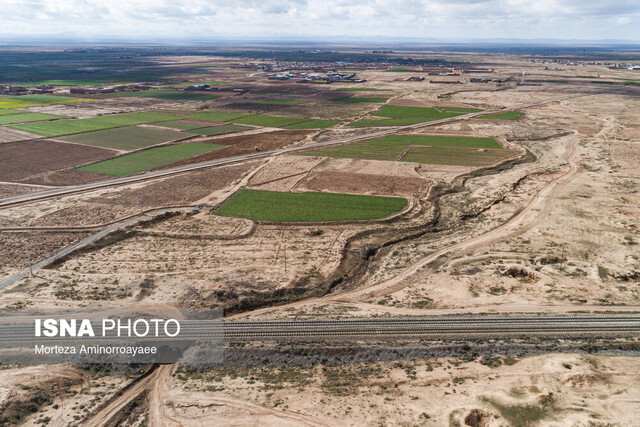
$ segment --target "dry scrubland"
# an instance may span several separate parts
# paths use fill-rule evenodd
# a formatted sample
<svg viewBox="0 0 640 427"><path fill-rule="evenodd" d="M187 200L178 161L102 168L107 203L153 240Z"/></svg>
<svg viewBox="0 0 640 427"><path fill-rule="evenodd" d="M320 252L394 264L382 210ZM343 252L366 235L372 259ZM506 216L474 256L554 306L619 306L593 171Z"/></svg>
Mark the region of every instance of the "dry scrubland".
<svg viewBox="0 0 640 427"><path fill-rule="evenodd" d="M329 366L270 368L222 368L198 372L179 368L165 388L163 414L176 425L197 419L201 422L214 422L222 425L253 424L301 425L394 425L457 426L604 425L633 425L638 416L639 385L637 376L628 374L638 369L638 358L585 356L569 354L518 358L512 356L481 358L472 362L453 359L443 359Z"/></svg>

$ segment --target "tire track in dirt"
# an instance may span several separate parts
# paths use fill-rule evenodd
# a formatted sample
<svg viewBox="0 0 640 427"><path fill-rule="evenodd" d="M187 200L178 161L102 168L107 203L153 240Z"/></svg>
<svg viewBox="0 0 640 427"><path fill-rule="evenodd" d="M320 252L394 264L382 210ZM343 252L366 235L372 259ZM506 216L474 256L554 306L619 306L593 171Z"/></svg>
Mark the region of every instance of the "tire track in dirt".
<svg viewBox="0 0 640 427"><path fill-rule="evenodd" d="M179 417L174 414L168 414L164 402L165 398L164 393L168 382L174 370L176 365L165 365L160 368L158 373L154 378L150 396L149 411L149 423L150 427L163 426L203 425L202 420L189 417ZM300 425L309 426L329 426L321 420L314 417L291 411L283 411L266 407L247 401L228 397L214 396L207 396L202 399L198 399L198 405L207 406L221 406L230 407L251 413L258 417L262 417L268 415L275 417L283 422L293 422Z"/></svg>
<svg viewBox="0 0 640 427"><path fill-rule="evenodd" d="M124 409L126 405L137 397L142 393L151 388L156 381L159 375L162 375L164 371L172 369L172 365L163 365L158 367L152 368L152 372L136 381L131 385L110 401L107 405L95 412L83 421L82 425L86 427L100 427L110 425L113 420L118 417L119 413Z"/></svg>

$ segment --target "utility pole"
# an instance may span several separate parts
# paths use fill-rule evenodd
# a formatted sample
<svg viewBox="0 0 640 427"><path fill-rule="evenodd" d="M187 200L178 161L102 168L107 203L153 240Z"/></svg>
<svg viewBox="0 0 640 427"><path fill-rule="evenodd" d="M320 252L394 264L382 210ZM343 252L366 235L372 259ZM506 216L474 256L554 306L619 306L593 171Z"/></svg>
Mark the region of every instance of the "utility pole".
<svg viewBox="0 0 640 427"><path fill-rule="evenodd" d="M138 190L137 192L138 196L138 200L139 204L140 213L142 216L143 212L142 197L140 191Z"/></svg>
<svg viewBox="0 0 640 427"><path fill-rule="evenodd" d="M29 268L29 277L32 278L33 276L32 266L31 253L31 247L28 242L26 245L25 243L25 249L27 252Z"/></svg>
<svg viewBox="0 0 640 427"><path fill-rule="evenodd" d="M287 271L287 264L286 247L286 242L284 245L284 268L285 274Z"/></svg>

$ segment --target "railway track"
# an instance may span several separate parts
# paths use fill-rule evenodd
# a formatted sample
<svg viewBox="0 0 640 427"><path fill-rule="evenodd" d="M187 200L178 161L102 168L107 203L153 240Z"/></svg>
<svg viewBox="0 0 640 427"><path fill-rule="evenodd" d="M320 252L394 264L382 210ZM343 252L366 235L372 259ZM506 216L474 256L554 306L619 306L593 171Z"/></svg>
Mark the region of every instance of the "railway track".
<svg viewBox="0 0 640 427"><path fill-rule="evenodd" d="M216 320L181 321L181 333L176 339L166 339L149 338L150 341L164 341L210 339L230 341L243 340L254 341L327 340L395 339L410 338L459 339L467 337L489 337L493 338L539 336L579 337L586 336L613 336L640 337L640 314L634 315L516 316L465 316L377 319L278 321L252 321L224 322ZM6 343L17 342L34 342L33 325L0 325L0 342ZM77 342L78 338L56 338L56 342L72 341ZM110 340L116 336L90 338L90 340ZM50 338L40 340L50 342Z"/></svg>

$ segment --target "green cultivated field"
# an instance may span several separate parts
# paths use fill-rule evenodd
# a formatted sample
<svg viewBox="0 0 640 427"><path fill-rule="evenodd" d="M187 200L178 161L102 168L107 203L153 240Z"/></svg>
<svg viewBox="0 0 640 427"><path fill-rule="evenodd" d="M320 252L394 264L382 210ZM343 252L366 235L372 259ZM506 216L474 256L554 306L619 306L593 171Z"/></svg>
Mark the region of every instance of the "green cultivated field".
<svg viewBox="0 0 640 427"><path fill-rule="evenodd" d="M232 120L235 124L236 123L251 125L255 126L274 127L282 127L307 120L307 119L299 117L270 116L267 115L254 115Z"/></svg>
<svg viewBox="0 0 640 427"><path fill-rule="evenodd" d="M17 99L13 98L0 98L0 109L11 109L16 108L29 107L41 105L40 103L31 102Z"/></svg>
<svg viewBox="0 0 640 427"><path fill-rule="evenodd" d="M228 112L220 111L207 111L205 112L200 112L191 114L190 113L188 117L195 120L212 121L221 122L225 122L230 121L244 117L250 115L247 113Z"/></svg>
<svg viewBox="0 0 640 427"><path fill-rule="evenodd" d="M386 102L389 98L375 97L346 97L344 98L334 99L333 101L337 102L358 103L382 103Z"/></svg>
<svg viewBox="0 0 640 427"><path fill-rule="evenodd" d="M373 115L375 117L382 117L387 119L363 119L348 125L354 127L393 126L401 126L453 117L472 112L477 112L482 110L471 108L449 107L413 107L385 105L377 110Z"/></svg>
<svg viewBox="0 0 640 427"><path fill-rule="evenodd" d="M154 123L154 125L171 128L173 129L188 130L200 128L207 126L200 123L195 123L184 121L169 121L167 122L158 122Z"/></svg>
<svg viewBox="0 0 640 427"><path fill-rule="evenodd" d="M193 156L218 149L222 148L225 146L205 143L186 143L164 147L160 147L142 151L78 168L75 170L117 176L127 176L146 171L182 160Z"/></svg>
<svg viewBox="0 0 640 427"><path fill-rule="evenodd" d="M493 138L468 137L450 136L416 135L392 135L372 140L373 141L396 144L411 145L439 146L446 147L483 148L501 148L500 144Z"/></svg>
<svg viewBox="0 0 640 427"><path fill-rule="evenodd" d="M96 101L93 99L89 99L69 97L65 96L45 95L22 95L13 99L18 99L33 102L45 104L62 104L82 102L89 102Z"/></svg>
<svg viewBox="0 0 640 427"><path fill-rule="evenodd" d="M210 136L242 131L246 130L253 129L252 127L232 124L228 124L226 125L214 126L195 129L188 131L188 133Z"/></svg>
<svg viewBox="0 0 640 427"><path fill-rule="evenodd" d="M301 193L293 193L242 189L218 209L215 213L222 216L239 217L262 221L279 222L313 222L378 219L402 211L408 202L402 198L311 192Z"/></svg>
<svg viewBox="0 0 640 427"><path fill-rule="evenodd" d="M11 126L13 128L33 133L44 136L53 137L78 133L85 132L108 129L124 126L146 123L156 122L180 119L182 117L168 114L156 113L137 112L98 117L86 119L70 120L66 120Z"/></svg>
<svg viewBox="0 0 640 427"><path fill-rule="evenodd" d="M0 109L0 116L17 114L21 114L25 113L25 111L10 109Z"/></svg>
<svg viewBox="0 0 640 427"><path fill-rule="evenodd" d="M482 166L514 154L514 151L502 149L484 151L464 149L454 149L443 147L412 147L402 161L431 164L448 165L475 166Z"/></svg>
<svg viewBox="0 0 640 427"><path fill-rule="evenodd" d="M349 127L379 127L400 126L404 126L422 122L431 120L435 119L428 119L423 117L421 118L415 118L393 119L384 120L374 119L362 119L358 121L348 124ZM448 117L453 117L456 115L452 115Z"/></svg>
<svg viewBox="0 0 640 427"><path fill-rule="evenodd" d="M189 135L178 131L136 126L128 126L111 129L85 133L58 138L63 141L128 151L146 147L157 144L187 137Z"/></svg>
<svg viewBox="0 0 640 427"><path fill-rule="evenodd" d="M9 108L17 108L56 104L70 104L84 102L94 102L94 99L88 99L48 95L22 95L24 96L6 97L0 97L0 108L4 109Z"/></svg>
<svg viewBox="0 0 640 427"><path fill-rule="evenodd" d="M286 100L270 99L266 99L258 102L260 104L286 105L301 104L302 104L306 102L307 101L301 100Z"/></svg>
<svg viewBox="0 0 640 427"><path fill-rule="evenodd" d="M392 135L390 136L333 147L301 153L301 155L343 158L356 158L378 160L396 160L405 154L401 161L435 164L478 166L490 163L501 158L512 155L514 151L502 149L499 143L492 138L457 137L443 136L411 135Z"/></svg>
<svg viewBox="0 0 640 427"><path fill-rule="evenodd" d="M181 100L190 101L197 101L210 100L219 98L219 95L214 95L195 91L169 90L143 90L145 91L131 92L120 92L114 95L116 96L137 97L144 97L167 100L183 101Z"/></svg>
<svg viewBox="0 0 640 427"><path fill-rule="evenodd" d="M23 112L19 111L13 114L0 115L0 125L19 123L25 123L29 122L49 120L67 118L64 116L33 112Z"/></svg>
<svg viewBox="0 0 640 427"><path fill-rule="evenodd" d="M284 129L322 129L331 127L341 122L337 120L325 120L317 119L315 120L311 120L291 125L285 126Z"/></svg>
<svg viewBox="0 0 640 427"><path fill-rule="evenodd" d="M521 114L520 112L502 112L504 113L499 113L482 116L479 117L479 119L496 120L513 120L518 118L522 115Z"/></svg>

